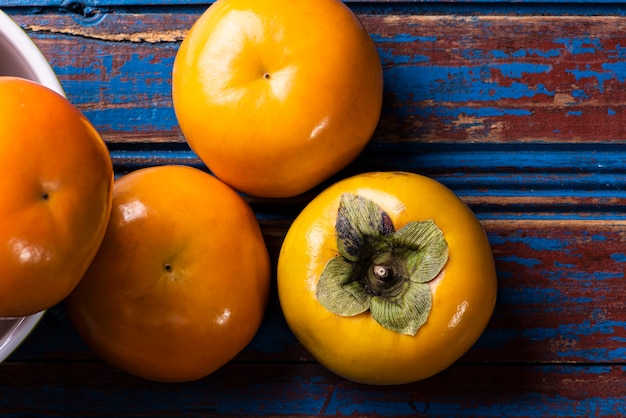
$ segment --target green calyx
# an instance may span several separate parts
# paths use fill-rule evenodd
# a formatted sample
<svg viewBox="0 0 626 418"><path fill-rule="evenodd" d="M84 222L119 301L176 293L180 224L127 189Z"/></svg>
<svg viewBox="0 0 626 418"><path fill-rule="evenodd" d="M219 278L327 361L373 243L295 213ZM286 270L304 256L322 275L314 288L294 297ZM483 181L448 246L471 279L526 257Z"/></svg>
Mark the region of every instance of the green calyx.
<svg viewBox="0 0 626 418"><path fill-rule="evenodd" d="M340 316L354 316L369 310L373 318L385 328L407 335L415 335L418 329L426 322L432 306L432 296L428 283L440 273L448 258L448 246L442 232L432 220L411 222L396 231L389 215L372 201L355 194L342 194L335 227L339 254L328 262L317 284L316 297L326 309Z"/></svg>

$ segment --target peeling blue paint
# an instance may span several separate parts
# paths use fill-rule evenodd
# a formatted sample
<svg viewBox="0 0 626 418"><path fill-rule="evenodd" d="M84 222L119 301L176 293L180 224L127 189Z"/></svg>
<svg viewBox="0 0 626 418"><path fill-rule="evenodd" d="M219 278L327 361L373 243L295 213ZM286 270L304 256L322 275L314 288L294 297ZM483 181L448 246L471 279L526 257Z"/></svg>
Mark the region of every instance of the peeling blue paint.
<svg viewBox="0 0 626 418"><path fill-rule="evenodd" d="M526 234L520 229L514 237L506 237L507 242L523 243L533 250L544 251L561 251L570 245L570 243L559 239L539 238L531 236L523 236Z"/></svg>
<svg viewBox="0 0 626 418"><path fill-rule="evenodd" d="M614 54L610 54L608 58L621 60L626 58L626 47L623 47L619 44L615 45L615 49L610 52L614 52Z"/></svg>
<svg viewBox="0 0 626 418"><path fill-rule="evenodd" d="M514 81L507 85L502 85L492 80L492 71L499 71L505 76L511 78L519 78L528 73L544 73L550 69L545 66L533 66L526 64L508 64L497 66L467 67L443 67L399 66L387 69L384 74L386 89L393 92L400 101L412 103L423 100L430 100L440 103L464 103L470 101L498 101L506 99L518 99L540 95L554 96L554 92L541 85L532 86L520 81Z"/></svg>
<svg viewBox="0 0 626 418"><path fill-rule="evenodd" d="M614 78L614 74L611 72L602 72L596 71L591 69L589 65L586 65L584 70L576 69L567 70L567 72L572 74L575 78L578 83L587 79L596 79L597 87L602 94L604 91L604 83L610 79Z"/></svg>
<svg viewBox="0 0 626 418"><path fill-rule="evenodd" d="M411 34L405 33L402 33L391 36L382 36L379 34L372 34L370 35L373 41L377 43L413 43L417 42L422 43L433 43L437 41L437 36L422 36Z"/></svg>
<svg viewBox="0 0 626 418"><path fill-rule="evenodd" d="M552 67L551 65L547 65L520 63L510 63L508 64L504 64L494 65L494 68L499 69L504 76L511 78L522 78L526 74L546 74L551 71ZM546 90L543 85L538 85L537 87L539 91L545 92Z"/></svg>
<svg viewBox="0 0 626 418"><path fill-rule="evenodd" d="M622 253L615 253L610 255L610 258L617 262L622 263L626 263L626 254Z"/></svg>
<svg viewBox="0 0 626 418"><path fill-rule="evenodd" d="M418 54L410 55L398 55L394 53L394 51L379 48L378 51L383 66L414 63L422 63L429 62L430 58L427 56Z"/></svg>
<svg viewBox="0 0 626 418"><path fill-rule="evenodd" d="M454 108L438 108L437 114L457 118L462 115L468 116L481 117L510 116L528 116L532 114L532 112L526 109L510 108L477 107L476 107L458 107Z"/></svg>
<svg viewBox="0 0 626 418"><path fill-rule="evenodd" d="M490 52L490 53L492 57L498 59L503 59L511 57L509 56L511 55L502 50L494 50Z"/></svg>
<svg viewBox="0 0 626 418"><path fill-rule="evenodd" d="M574 97L576 99L583 100L589 98L590 96L587 92L581 89L576 89L572 90L572 97ZM567 105L571 105L576 103L567 103Z"/></svg>
<svg viewBox="0 0 626 418"><path fill-rule="evenodd" d="M595 234L591 236L591 240L597 242L604 242L608 241L607 237L602 235Z"/></svg>
<svg viewBox="0 0 626 418"><path fill-rule="evenodd" d="M620 82L626 82L626 62L612 62L610 63L603 63L601 67L615 77Z"/></svg>
<svg viewBox="0 0 626 418"><path fill-rule="evenodd" d="M509 262L521 265L527 268L533 268L538 265L541 265L541 260L534 258L529 258L514 256L508 256L504 257L500 257L499 260L503 262Z"/></svg>
<svg viewBox="0 0 626 418"><path fill-rule="evenodd" d="M542 50L534 48L527 49L519 49L509 53L503 50L493 50L489 52L489 55L494 58L500 59L511 58L523 58L532 57L553 58L558 57L562 55L562 50L554 48L555 49Z"/></svg>
<svg viewBox="0 0 626 418"><path fill-rule="evenodd" d="M618 321L605 321L594 323L588 320L585 320L577 324L560 324L555 328L543 328L539 327L528 329L523 331L523 335L527 338L534 340L563 339L572 341L576 341L580 340L581 336L606 335L611 335L615 333L615 328L626 329L626 323ZM624 350L622 354L626 352Z"/></svg>
<svg viewBox="0 0 626 418"><path fill-rule="evenodd" d="M406 43L432 43L437 41L437 36L418 36L410 34L398 34L390 37L388 36L382 36L375 34L370 35L378 47L378 52L383 65L389 64L393 65L415 63L422 63L430 61L430 57L422 54L396 54L393 48L389 48L387 44Z"/></svg>
<svg viewBox="0 0 626 418"><path fill-rule="evenodd" d="M599 39L584 37L586 38L559 38L555 40L555 43L560 43L564 44L567 50L571 53L575 55L588 54L593 54L602 49L602 41Z"/></svg>
<svg viewBox="0 0 626 418"><path fill-rule="evenodd" d="M612 349L599 347L601 348L579 349L572 348L571 350L556 352L557 356L564 359L585 359L588 361L606 362L611 361L623 362L626 358L626 348L618 348Z"/></svg>
<svg viewBox="0 0 626 418"><path fill-rule="evenodd" d="M582 271L576 272L568 272L569 277L578 281L581 286L592 287L596 286L598 282L610 280L621 279L625 276L623 272L597 271L587 272ZM579 257L582 259L582 256Z"/></svg>
<svg viewBox="0 0 626 418"><path fill-rule="evenodd" d="M82 113L103 133L107 132L110 130L130 132L136 132L149 130L155 132L165 132L173 130L178 127L178 122L175 116L173 109L161 107L150 107L148 102L145 107L120 108L102 109L96 111L86 110Z"/></svg>

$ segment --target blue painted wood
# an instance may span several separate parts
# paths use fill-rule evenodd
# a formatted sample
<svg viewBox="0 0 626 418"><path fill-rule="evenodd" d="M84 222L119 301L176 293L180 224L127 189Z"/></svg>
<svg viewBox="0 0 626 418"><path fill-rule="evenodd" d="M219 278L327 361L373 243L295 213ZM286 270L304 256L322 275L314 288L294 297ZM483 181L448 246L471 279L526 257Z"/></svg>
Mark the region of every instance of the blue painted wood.
<svg viewBox="0 0 626 418"><path fill-rule="evenodd" d="M145 416L146 405L150 405L151 416L229 416L258 417L271 410L274 416L296 417L301 416L336 417L341 416L374 417L394 416L399 417L417 416L440 417L468 416L477 417L533 416L546 417L563 417L622 416L626 407L621 386L624 369L619 366L588 365L580 367L569 365L530 365L504 366L498 369L475 366L456 366L430 381L401 387L373 388L340 380L315 364L267 364L259 366L255 374L250 374L250 364L231 363L208 379L185 384L165 384L146 383L130 377L121 387L110 384L120 380L119 372L100 364L88 363L83 366L86 375L99 375L100 381L87 380L65 364L46 364L41 367L43 378L35 378L29 384L42 387L38 397L15 407L16 416L45 414L47 410L64 411L64 416L117 416L134 417ZM10 399L22 397L10 380L22 387L25 380L18 365L7 365L0 376L0 388L5 396L0 402L0 409L11 404ZM588 394L591 384L603 390L602 395ZM124 402L125 410L119 411L118 404Z"/></svg>
<svg viewBox="0 0 626 418"><path fill-rule="evenodd" d="M367 171L377 170L382 171L397 170L417 172L433 177L450 188L470 205L479 217L499 218L508 217L510 212L527 212L527 217L546 217L546 211L568 213L572 216L624 219L626 206L626 181L624 174L625 148L621 145L538 146L530 144L488 144L484 145L452 144L373 144L354 162L337 176L325 182L321 187L325 187L339 178ZM113 147L111 153L118 175L152 164L186 164L202 169L207 169L190 149L154 151L150 150L117 150ZM310 193L318 193L319 188Z"/></svg>

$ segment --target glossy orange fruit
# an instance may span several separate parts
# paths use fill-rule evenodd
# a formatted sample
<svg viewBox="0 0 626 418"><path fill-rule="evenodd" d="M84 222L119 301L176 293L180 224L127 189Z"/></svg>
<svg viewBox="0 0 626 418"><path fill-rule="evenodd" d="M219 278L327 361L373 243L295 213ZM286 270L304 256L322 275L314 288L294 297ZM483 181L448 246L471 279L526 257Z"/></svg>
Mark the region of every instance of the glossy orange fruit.
<svg viewBox="0 0 626 418"><path fill-rule="evenodd" d="M209 7L193 26L182 43L175 59L172 82L174 108L182 131L190 146L216 175L234 188L252 195L266 197L285 197L300 194L315 186L350 163L364 148L376 128L381 111L383 82L382 67L375 45L355 14L339 0L218 0Z"/></svg>
<svg viewBox="0 0 626 418"><path fill-rule="evenodd" d="M280 252L277 271L280 302L288 324L301 343L328 369L353 381L382 385L409 383L429 377L451 365L473 345L485 329L494 309L497 287L495 267L489 243L481 225L472 212L453 192L436 181L416 174L398 172L378 173L361 174L335 183L311 201L291 225Z"/></svg>
<svg viewBox="0 0 626 418"><path fill-rule="evenodd" d="M184 166L158 166L138 170L119 178L115 184L111 217L105 238L89 270L65 303L70 317L82 337L101 357L125 371L147 379L162 381L187 381L204 377L222 366L242 350L252 339L260 325L266 305L270 281L269 258L257 219L247 203L234 191L216 178L195 168Z"/></svg>
<svg viewBox="0 0 626 418"><path fill-rule="evenodd" d="M95 254L104 235L110 213L113 182L113 168L106 146L92 125L66 98L39 84L19 78L3 76L0 80L0 164L3 172L0 181L0 317L28 315L46 309L59 302L69 294L81 278Z"/></svg>

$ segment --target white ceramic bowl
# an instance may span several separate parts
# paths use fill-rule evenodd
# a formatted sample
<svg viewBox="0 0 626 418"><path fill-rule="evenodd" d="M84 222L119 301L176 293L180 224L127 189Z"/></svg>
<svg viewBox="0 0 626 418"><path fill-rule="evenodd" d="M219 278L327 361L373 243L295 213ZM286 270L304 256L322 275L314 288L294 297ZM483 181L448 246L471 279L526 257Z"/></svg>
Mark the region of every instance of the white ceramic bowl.
<svg viewBox="0 0 626 418"><path fill-rule="evenodd" d="M6 14L0 10L0 76L17 76L29 79L40 83L64 96L66 96L54 72L49 63L37 47L23 30ZM0 318L0 362L4 361L19 345L29 334L39 321L44 311L30 316L15 318Z"/></svg>

